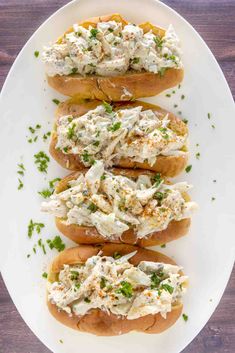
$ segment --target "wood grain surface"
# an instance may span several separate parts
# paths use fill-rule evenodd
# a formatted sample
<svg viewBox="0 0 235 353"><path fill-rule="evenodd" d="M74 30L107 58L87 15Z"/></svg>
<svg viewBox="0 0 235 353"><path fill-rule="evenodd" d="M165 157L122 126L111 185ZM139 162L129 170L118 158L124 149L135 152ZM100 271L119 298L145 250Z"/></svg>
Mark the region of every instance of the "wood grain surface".
<svg viewBox="0 0 235 353"><path fill-rule="evenodd" d="M217 59L227 79L234 97L235 95L235 0L228 1L224 0L170 0L164 2L173 8L186 18L202 36L209 46ZM0 85L2 86L9 70L15 58L22 47L42 22L57 9L69 1L63 0L0 0ZM182 353L233 353L235 349L235 322L234 318L235 308L234 300L235 292L235 270L234 270L222 299L214 314L200 333L189 346ZM21 318L10 298L2 279L0 279L0 353L46 353L50 352L33 334Z"/></svg>

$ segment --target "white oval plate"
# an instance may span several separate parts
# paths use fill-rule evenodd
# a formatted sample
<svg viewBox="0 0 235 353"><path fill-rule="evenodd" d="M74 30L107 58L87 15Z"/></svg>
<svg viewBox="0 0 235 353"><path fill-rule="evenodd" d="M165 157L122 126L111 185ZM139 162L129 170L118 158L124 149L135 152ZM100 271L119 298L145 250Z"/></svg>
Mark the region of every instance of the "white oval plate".
<svg viewBox="0 0 235 353"><path fill-rule="evenodd" d="M50 17L36 32L21 51L9 74L1 94L1 125L0 138L2 171L0 175L1 222L2 244L2 274L10 294L18 310L28 325L44 344L54 352L70 353L89 350L98 353L127 353L131 351L152 353L166 351L170 353L180 352L198 333L210 317L218 303L226 286L233 263L234 247L234 226L235 222L234 207L235 176L234 150L235 113L231 94L220 68L205 43L190 25L174 11L162 3L151 0L98 0L81 0L70 3ZM33 154L43 149L47 153L48 145L41 140L42 132L46 132L51 128L55 106L51 99L61 97L46 85L42 62L34 57L34 50L42 51L42 46L54 39L75 22L89 17L114 12L119 12L130 21L137 23L148 20L165 27L172 23L181 39L184 53L185 79L181 88L168 99L164 94L148 100L175 112L181 109L183 117L189 119L190 137L190 146L192 170L189 174L181 175L180 180L187 180L195 185L192 196L200 205L200 210L194 218L190 234L182 239L169 244L163 251L174 258L179 264L183 265L190 278L190 287L185 297L184 312L190 317L186 324L181 317L172 328L160 335L148 335L135 333L113 338L98 337L76 332L59 324L49 315L45 302L45 280L40 276L55 253L49 250L45 256L39 248L34 256L31 249L41 236L44 239L58 234L51 217L39 213L41 198L36 192L47 186L47 181L66 174L54 161L50 162L48 175L39 173L33 161ZM30 218L47 224L40 235L35 234L30 240L27 236L27 226ZM42 124L42 128L37 142L32 144L27 143L28 126L34 126L38 123ZM17 164L22 160L26 168L23 190L17 191ZM201 155L199 161L194 157L198 151ZM30 258L25 257L28 253L32 254ZM178 104L179 108L173 108L174 104ZM181 100L181 95L185 95L185 99ZM211 115L211 120L207 115L209 111ZM68 245L72 244L65 240Z"/></svg>

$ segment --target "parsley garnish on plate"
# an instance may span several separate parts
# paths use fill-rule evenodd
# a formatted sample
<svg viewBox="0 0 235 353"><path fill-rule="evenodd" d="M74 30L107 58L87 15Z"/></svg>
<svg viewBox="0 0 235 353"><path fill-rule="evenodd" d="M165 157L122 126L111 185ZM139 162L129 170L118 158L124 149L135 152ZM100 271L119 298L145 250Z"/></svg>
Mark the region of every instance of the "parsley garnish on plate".
<svg viewBox="0 0 235 353"><path fill-rule="evenodd" d="M48 275L46 272L43 272L42 277L46 279L47 279Z"/></svg>
<svg viewBox="0 0 235 353"><path fill-rule="evenodd" d="M31 238L33 234L34 230L35 231L38 233L36 234L40 234L42 228L46 227L45 226L43 223L35 222L34 223L32 219L31 219L28 225L28 237Z"/></svg>
<svg viewBox="0 0 235 353"><path fill-rule="evenodd" d="M185 170L188 174L191 170L192 168L192 165L188 165L185 169Z"/></svg>
<svg viewBox="0 0 235 353"><path fill-rule="evenodd" d="M37 59L39 56L39 51L35 51L34 54L34 55Z"/></svg>
<svg viewBox="0 0 235 353"><path fill-rule="evenodd" d="M52 103L53 102L57 105L61 104L60 103L60 101L59 100L55 98L56 99L52 99Z"/></svg>
<svg viewBox="0 0 235 353"><path fill-rule="evenodd" d="M54 248L59 252L60 252L65 249L65 245L62 240L60 236L55 236L54 239L48 239L47 242L50 248L50 249L54 249Z"/></svg>
<svg viewBox="0 0 235 353"><path fill-rule="evenodd" d="M48 165L50 159L46 154L45 152L41 151L34 155L35 160L34 162L37 166L37 168L40 172L45 173L47 173Z"/></svg>
<svg viewBox="0 0 235 353"><path fill-rule="evenodd" d="M157 187L165 180L161 178L161 174L159 173L158 173L154 175L153 180L155 182L154 187Z"/></svg>
<svg viewBox="0 0 235 353"><path fill-rule="evenodd" d="M182 315L183 320L186 322L188 321L188 314L187 316L184 312Z"/></svg>

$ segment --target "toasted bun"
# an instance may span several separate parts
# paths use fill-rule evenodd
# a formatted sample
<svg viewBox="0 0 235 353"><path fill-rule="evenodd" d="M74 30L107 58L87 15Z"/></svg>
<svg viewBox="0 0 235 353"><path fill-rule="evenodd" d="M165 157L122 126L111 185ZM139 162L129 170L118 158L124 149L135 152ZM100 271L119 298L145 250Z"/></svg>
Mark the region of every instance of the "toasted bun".
<svg viewBox="0 0 235 353"><path fill-rule="evenodd" d="M144 71L141 72L131 71L123 75L115 76L108 76L104 77L92 75L84 77L78 74L75 74L67 76L61 76L57 75L53 77L47 76L49 85L56 90L61 93L68 96L76 96L79 98L104 100L113 101L122 101L144 97L149 97L158 94L167 89L178 85L183 79L184 73L183 69L178 69L170 68L165 71L164 75L156 74ZM121 22L124 26L128 23L118 14L114 14L105 16L95 17L87 20L80 23L83 27L88 28L89 26L96 27L98 22L114 21ZM154 34L163 37L166 31L147 22L140 25L144 32L145 33L152 30ZM72 28L70 28L66 33L72 32ZM125 95L126 89L130 94ZM59 44L62 38L58 39Z"/></svg>
<svg viewBox="0 0 235 353"><path fill-rule="evenodd" d="M125 317L109 314L99 309L93 309L83 316L69 315L63 311L59 311L55 304L53 304L49 301L47 301L49 310L54 317L63 324L76 330L94 334L101 336L111 336L124 334L133 331L137 331L147 333L160 333L172 326L180 316L183 308L182 304L173 305L171 313L167 313L166 320L160 314L148 315L133 320L129 320ZM103 256L112 256L115 251L122 255L123 255L136 251L138 252L128 261L136 266L141 261L148 261L161 262L171 264L176 264L168 257L155 251L139 248L135 246L120 244L105 244L98 246L79 246L65 250L58 255L54 260L51 266L48 277L49 281L54 281L58 272L62 269L64 264L68 264L71 265L79 263L83 263L90 257L96 255L101 251Z"/></svg>
<svg viewBox="0 0 235 353"><path fill-rule="evenodd" d="M78 244L95 244L109 242L116 243L135 244L141 247L151 246L164 244L177 239L187 234L191 221L189 218L178 221L171 221L166 229L162 231L154 232L142 239L138 239L133 229L129 229L123 233L121 237L116 239L108 239L101 235L95 227L81 226L74 224L66 225L61 218L55 218L55 222L57 227L60 232ZM112 171L115 174L120 174L129 177L137 177L142 174L153 175L152 171L148 171L125 169L119 169L113 168ZM68 182L78 177L80 173L85 173L87 169L82 170L84 171L73 173L61 180L56 187L56 192L58 193L63 191L67 188ZM188 194L185 194L185 199L189 199Z"/></svg>
<svg viewBox="0 0 235 353"><path fill-rule="evenodd" d="M116 166L124 168L138 168L151 170L162 174L169 177L173 177L179 174L186 166L188 157L186 153L178 156L163 156L159 155L154 165L149 165L148 162L134 162L129 158L123 158L119 160ZM113 105L113 110L132 108L139 106L142 106L144 110L150 109L163 116L167 114L170 121L170 126L173 130L182 135L187 133L188 129L186 124L172 113L152 104L140 101L133 102L127 102L117 103ZM56 122L61 116L70 115L77 117L84 115L90 110L94 109L102 103L96 100L94 101L90 101L80 100L75 97L60 104L56 113ZM61 166L70 170L80 170L84 169L84 165L78 155L70 154L65 154L60 150L56 149L57 140L56 125L55 123L55 131L52 133L50 145L50 154Z"/></svg>

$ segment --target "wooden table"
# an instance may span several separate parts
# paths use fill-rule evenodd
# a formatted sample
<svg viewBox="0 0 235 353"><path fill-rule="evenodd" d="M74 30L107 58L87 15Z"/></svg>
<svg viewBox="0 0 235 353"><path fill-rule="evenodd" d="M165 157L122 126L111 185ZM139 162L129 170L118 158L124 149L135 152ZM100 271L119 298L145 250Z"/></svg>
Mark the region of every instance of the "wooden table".
<svg viewBox="0 0 235 353"><path fill-rule="evenodd" d="M235 94L235 0L170 0L164 2L173 7L189 21L203 37L215 55L228 81L234 96ZM2 85L15 58L19 51L38 26L52 13L69 1L63 0L0 0L0 22L1 26L0 37L0 84ZM183 352L188 353L231 353L235 351L234 297L235 293L235 270L234 270L220 304L207 324L201 332ZM37 339L22 320L10 298L2 279L0 280L0 353L49 353L48 349ZM225 237L220 241L226 241Z"/></svg>

